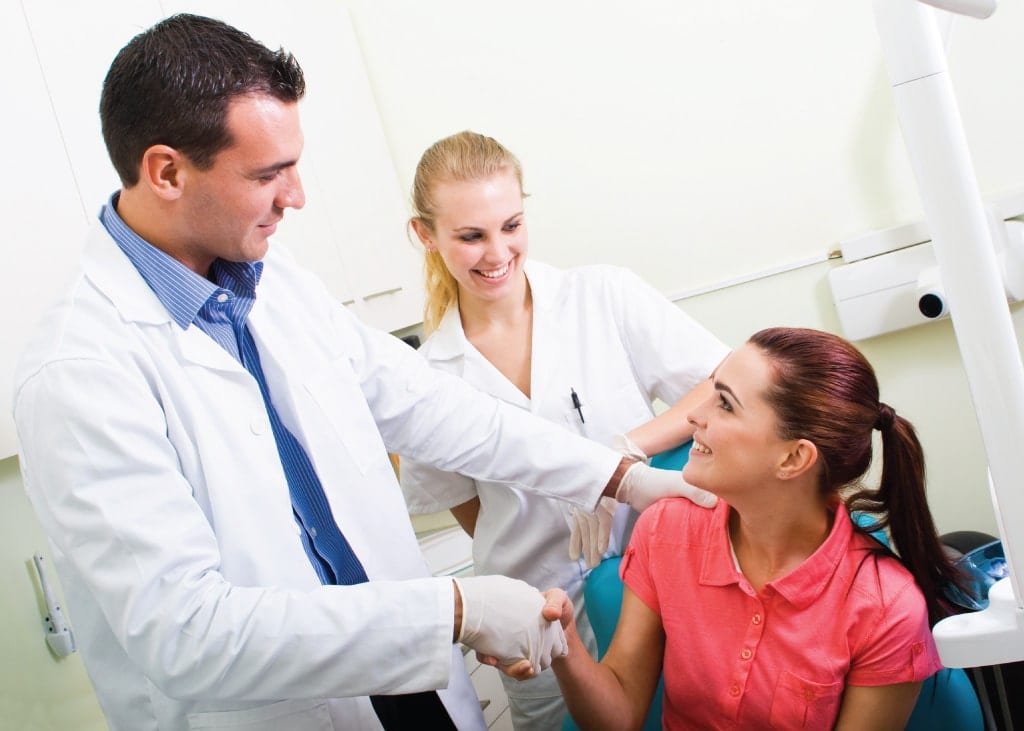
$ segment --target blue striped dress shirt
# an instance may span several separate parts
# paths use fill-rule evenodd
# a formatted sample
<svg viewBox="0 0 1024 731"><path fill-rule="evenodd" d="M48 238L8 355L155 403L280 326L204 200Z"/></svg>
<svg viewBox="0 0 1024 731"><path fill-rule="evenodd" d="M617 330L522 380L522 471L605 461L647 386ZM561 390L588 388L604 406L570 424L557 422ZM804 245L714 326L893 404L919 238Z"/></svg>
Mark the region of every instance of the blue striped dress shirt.
<svg viewBox="0 0 1024 731"><path fill-rule="evenodd" d="M263 262L241 263L216 259L210 273L211 280L201 276L144 240L125 224L116 211L119 193L115 193L99 213L102 224L169 312L176 324L184 330L193 324L209 336L244 366L257 382L265 404L289 488L294 515L301 528L304 547L323 584L353 584L368 581L363 567L335 523L320 481L308 456L296 437L283 425L274 406L260 363L259 354L245 321L255 301L257 286L262 273Z"/></svg>

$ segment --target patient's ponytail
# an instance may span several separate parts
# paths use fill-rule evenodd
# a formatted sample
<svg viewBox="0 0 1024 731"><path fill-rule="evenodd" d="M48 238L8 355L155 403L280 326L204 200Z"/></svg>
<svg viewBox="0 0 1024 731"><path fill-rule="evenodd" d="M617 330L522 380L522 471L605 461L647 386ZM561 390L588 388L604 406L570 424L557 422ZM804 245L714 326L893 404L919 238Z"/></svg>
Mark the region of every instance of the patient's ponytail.
<svg viewBox="0 0 1024 731"><path fill-rule="evenodd" d="M845 498L849 511L869 514L868 532L887 528L896 555L914 577L925 598L931 626L946 614L940 597L943 584L959 582L959 575L940 543L925 495L925 469L923 451L912 424L879 399L879 389L874 370L858 349L841 337L817 330L790 328L774 328L757 332L749 341L763 350L772 363L774 377L766 395L778 418L780 436L785 439L805 438L814 443L821 459L820 490L828 495L849 487L855 490ZM857 485L871 464L873 430L881 432L882 464L880 485L877 490Z"/></svg>

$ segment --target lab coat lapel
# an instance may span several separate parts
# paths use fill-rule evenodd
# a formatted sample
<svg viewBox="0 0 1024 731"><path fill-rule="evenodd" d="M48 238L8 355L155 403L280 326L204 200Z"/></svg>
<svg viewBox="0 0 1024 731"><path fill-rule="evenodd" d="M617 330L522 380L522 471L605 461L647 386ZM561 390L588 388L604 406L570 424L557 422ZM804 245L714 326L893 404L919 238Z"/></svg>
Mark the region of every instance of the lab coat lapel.
<svg viewBox="0 0 1024 731"><path fill-rule="evenodd" d="M568 388L560 388L565 382L564 364L554 355L559 352L558 341L566 335L558 330L565 324L557 322L551 313L560 289L558 280L559 272L528 263L526 267L527 278L530 286L533 306L531 369L531 389L532 411L540 413L547 399L566 398L566 409L570 406Z"/></svg>
<svg viewBox="0 0 1024 731"><path fill-rule="evenodd" d="M432 363L445 363L444 370L463 378L485 392L526 410L530 410L530 400L488 361L466 338L457 307L451 307L445 314L436 333L431 336L433 340L429 358Z"/></svg>
<svg viewBox="0 0 1024 731"><path fill-rule="evenodd" d="M172 334L171 341L180 362L191 363L220 370L239 371L243 367L210 337L193 325L183 331L174 321L165 307L128 258L98 221L91 230L83 258L83 268L86 276L114 305L126 321L165 328Z"/></svg>

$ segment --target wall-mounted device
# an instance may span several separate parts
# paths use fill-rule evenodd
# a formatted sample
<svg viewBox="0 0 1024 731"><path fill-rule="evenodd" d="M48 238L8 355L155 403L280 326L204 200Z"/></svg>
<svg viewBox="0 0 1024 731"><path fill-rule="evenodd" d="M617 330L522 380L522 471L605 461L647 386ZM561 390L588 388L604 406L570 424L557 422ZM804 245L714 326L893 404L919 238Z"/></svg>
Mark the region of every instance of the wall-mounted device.
<svg viewBox="0 0 1024 731"><path fill-rule="evenodd" d="M841 242L840 247L846 265L832 269L828 275L833 297L843 334L851 340L858 340L948 317L949 308L926 223L918 222L871 233ZM1000 265L1007 300L1013 303L1024 299L1024 191L997 200L987 209L993 242Z"/></svg>
<svg viewBox="0 0 1024 731"><path fill-rule="evenodd" d="M46 641L52 651L59 657L65 657L75 652L75 644L73 634L65 620L61 607L52 590L49 583L42 554L38 552L33 555L33 561L35 566L47 613L43 621L46 634Z"/></svg>

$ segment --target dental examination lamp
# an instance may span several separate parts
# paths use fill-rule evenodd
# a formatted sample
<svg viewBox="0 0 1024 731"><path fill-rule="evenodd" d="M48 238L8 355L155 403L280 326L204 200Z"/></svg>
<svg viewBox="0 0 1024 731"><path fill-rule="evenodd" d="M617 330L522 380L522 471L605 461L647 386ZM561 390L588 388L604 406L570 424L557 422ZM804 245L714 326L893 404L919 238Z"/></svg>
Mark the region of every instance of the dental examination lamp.
<svg viewBox="0 0 1024 731"><path fill-rule="evenodd" d="M990 587L986 609L941 620L933 630L942 663L950 667L977 667L1024 660L1024 610L1020 571L1024 566L1024 494L1024 372L984 205L978 188L947 67L935 9L984 19L994 12L997 0L874 0L875 15L902 133L933 242L934 254L980 428L988 464L991 496L1010 574Z"/></svg>

